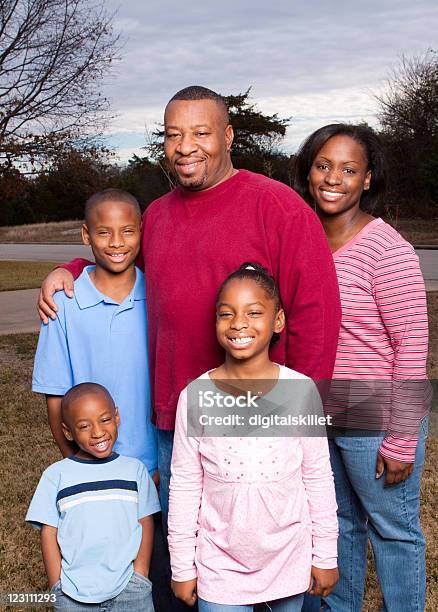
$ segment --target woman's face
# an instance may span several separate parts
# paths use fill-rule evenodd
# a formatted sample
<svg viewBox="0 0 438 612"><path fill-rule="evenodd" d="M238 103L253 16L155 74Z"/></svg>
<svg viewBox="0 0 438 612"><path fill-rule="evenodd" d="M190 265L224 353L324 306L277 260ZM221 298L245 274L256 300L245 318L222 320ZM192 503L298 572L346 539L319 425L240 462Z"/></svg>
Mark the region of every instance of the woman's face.
<svg viewBox="0 0 438 612"><path fill-rule="evenodd" d="M309 174L309 191L319 212L325 215L335 215L359 207L362 191L369 188L371 177L371 172L368 167L368 161L365 147L349 136L345 135L337 135L329 139L318 152L313 161Z"/></svg>

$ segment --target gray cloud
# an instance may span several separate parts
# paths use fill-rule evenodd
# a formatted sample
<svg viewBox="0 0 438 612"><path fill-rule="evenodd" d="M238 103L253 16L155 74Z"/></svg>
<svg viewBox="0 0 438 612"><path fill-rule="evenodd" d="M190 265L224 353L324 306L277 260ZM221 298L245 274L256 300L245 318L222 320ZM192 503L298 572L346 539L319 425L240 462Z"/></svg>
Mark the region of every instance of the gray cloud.
<svg viewBox="0 0 438 612"><path fill-rule="evenodd" d="M194 0L184 2L149 0L130 0L120 5L113 24L125 40L122 59L104 89L120 116L113 129L140 132L142 113L147 122L160 121L162 108L171 95L180 88L195 83L206 85L224 94L241 92L252 84L254 99L263 111L295 116L295 128L289 129L288 144L293 147L298 134L330 120L346 118L371 120L377 109L369 93L381 86L386 74L402 53L410 55L422 53L435 42L438 29L438 7L435 0L369 0L365 3L356 2L313 0L304 1L282 0L270 3L245 0L222 0L218 2ZM108 0L109 11L119 6L117 0Z"/></svg>

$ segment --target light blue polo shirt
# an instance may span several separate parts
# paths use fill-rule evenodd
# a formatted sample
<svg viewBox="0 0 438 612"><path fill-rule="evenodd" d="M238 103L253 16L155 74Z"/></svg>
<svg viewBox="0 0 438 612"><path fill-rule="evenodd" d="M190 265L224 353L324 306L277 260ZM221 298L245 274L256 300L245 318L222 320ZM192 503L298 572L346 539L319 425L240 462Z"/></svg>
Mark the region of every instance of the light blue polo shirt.
<svg viewBox="0 0 438 612"><path fill-rule="evenodd" d="M137 558L142 536L142 530L139 520L160 510L156 488L142 463L135 459L113 453L109 458L89 461L73 457L54 463L44 471L27 512L26 520L38 528L45 524L57 528L57 538L62 557L61 574L61 587L63 592L77 601L88 603L99 603L115 597L125 588L133 573L133 560Z"/></svg>
<svg viewBox="0 0 438 612"><path fill-rule="evenodd" d="M35 359L32 384L33 391L45 394L63 396L72 386L84 382L96 382L106 387L112 396L119 410L120 422L118 437L114 450L120 454L136 458L143 462L151 474L157 469L157 451L156 432L151 420L151 405L147 347L147 321L144 274L136 267L136 282L131 292L121 304L98 291L88 275L95 266L87 266L74 284L74 298L67 298L63 291L55 293L55 300L59 308L57 318L41 328Z"/></svg>

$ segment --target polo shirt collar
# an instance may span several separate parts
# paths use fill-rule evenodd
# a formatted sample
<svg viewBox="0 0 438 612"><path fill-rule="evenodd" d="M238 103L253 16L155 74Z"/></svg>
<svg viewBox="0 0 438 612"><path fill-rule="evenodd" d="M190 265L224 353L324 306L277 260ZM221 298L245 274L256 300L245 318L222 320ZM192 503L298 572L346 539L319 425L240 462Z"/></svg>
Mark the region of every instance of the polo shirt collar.
<svg viewBox="0 0 438 612"><path fill-rule="evenodd" d="M82 273L75 282L74 287L75 297L79 307L83 309L94 306L102 302L122 306L119 303L99 291L92 282L88 273L96 267L92 265L84 268ZM137 300L145 300L145 286L143 273L136 267L136 280L133 288L130 293L124 301L123 304L131 303Z"/></svg>

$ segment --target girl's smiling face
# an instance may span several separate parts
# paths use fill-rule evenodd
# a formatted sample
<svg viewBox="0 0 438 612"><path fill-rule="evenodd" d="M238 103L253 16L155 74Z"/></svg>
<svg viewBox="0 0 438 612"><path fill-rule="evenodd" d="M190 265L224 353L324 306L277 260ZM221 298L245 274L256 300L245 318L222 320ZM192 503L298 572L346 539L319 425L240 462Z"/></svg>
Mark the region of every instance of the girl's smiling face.
<svg viewBox="0 0 438 612"><path fill-rule="evenodd" d="M347 135L338 135L329 139L318 152L313 161L309 174L309 191L317 207L318 211L324 215L340 214L348 210L359 208L360 201L363 190L369 188L371 179L371 173L366 151L363 145Z"/></svg>
<svg viewBox="0 0 438 612"><path fill-rule="evenodd" d="M216 316L216 332L218 341L228 355L237 360L247 360L265 353L268 357L269 345L274 332L281 332L285 324L284 312L278 305L275 298L270 297L262 287L253 280L244 278L230 280L224 287L219 297Z"/></svg>

